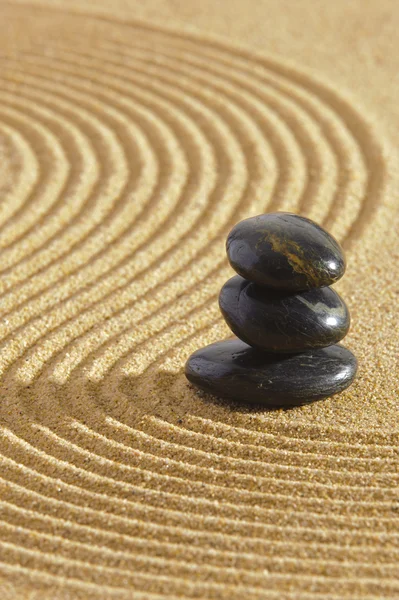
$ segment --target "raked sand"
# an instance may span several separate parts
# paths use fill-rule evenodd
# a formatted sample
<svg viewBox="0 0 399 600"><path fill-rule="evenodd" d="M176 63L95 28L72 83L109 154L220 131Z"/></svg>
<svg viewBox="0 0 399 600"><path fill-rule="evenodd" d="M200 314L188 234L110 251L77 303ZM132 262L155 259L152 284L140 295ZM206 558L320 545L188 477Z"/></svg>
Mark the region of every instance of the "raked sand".
<svg viewBox="0 0 399 600"><path fill-rule="evenodd" d="M3 599L78 599L363 600L399 597L398 397L399 211L398 131L399 127L399 6L396 0L276 1L57 0L27 4L0 1L0 371L1 375L0 502L0 589ZM346 275L337 286L351 308L353 326L344 343L357 354L361 370L351 389L326 401L286 411L245 411L194 391L183 375L183 363L194 349L230 335L217 309L217 290L230 275L223 244L230 227L242 218L272 210L287 210L315 218L343 243L349 263Z"/></svg>

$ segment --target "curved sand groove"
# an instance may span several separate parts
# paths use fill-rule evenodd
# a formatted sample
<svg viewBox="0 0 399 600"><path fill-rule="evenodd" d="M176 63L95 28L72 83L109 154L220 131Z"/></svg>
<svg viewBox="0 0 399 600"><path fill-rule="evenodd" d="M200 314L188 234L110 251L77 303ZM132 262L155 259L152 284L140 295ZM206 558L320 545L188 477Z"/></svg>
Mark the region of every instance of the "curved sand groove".
<svg viewBox="0 0 399 600"><path fill-rule="evenodd" d="M187 73L193 73L193 64L196 69L209 77L209 73L222 75L223 88L230 84L230 80L239 85L240 91L247 88L269 106L276 107L276 111L283 115L295 133L301 124L301 120L296 123L290 120L290 116L285 107L285 103L292 103L298 117L302 115L302 121L309 109L312 119L306 118L304 124L303 147L309 152L312 148L312 143L315 136L319 137L319 143L311 156L313 164L308 164L308 174L310 178L308 186L318 186L323 180L323 203L317 203L314 207L309 201L309 192L303 195L298 207L299 211L305 210L310 217L325 223L327 227L333 224L339 208L349 210L350 206L342 207L343 199L353 196L349 188L362 183L358 180L349 179L346 183L350 186L347 191L341 176L339 192L334 202L330 204L328 197L326 202L326 193L330 186L335 193L336 180L332 186L328 179L335 179L333 163L339 162L339 169L342 173L361 170L361 159L357 159L357 148L353 144L353 137L346 135L341 123L336 119L335 127L331 127L330 121L334 121L335 114L328 115L324 104L317 113L318 103L316 99L275 76L264 79L247 76L246 69L236 67L226 71L226 64L221 65L216 61L200 61L197 56L185 52L184 59L178 57L178 70ZM171 63L174 67L177 61L176 55L170 52L169 48L158 47L158 51L164 56L163 65ZM321 145L322 140L318 132L321 128L337 155L338 162L334 154L330 152L328 144ZM344 140L351 144L350 150L345 153L346 145ZM327 206L330 210L325 218L323 213ZM133 53L130 49L123 49L122 57L126 52ZM181 63L187 63L186 69L182 69ZM272 93L266 93L270 86ZM229 72L229 80L225 75ZM296 102L290 101L291 96ZM287 97L284 102L284 92ZM258 92L263 90L263 95ZM343 150L344 156L340 157Z"/></svg>
<svg viewBox="0 0 399 600"><path fill-rule="evenodd" d="M25 232L31 229L40 214L45 208L41 209L41 205L52 207L57 201L57 196L63 188L68 177L70 157L60 143L59 135L52 133L46 126L41 124L38 116L30 117L25 105L21 106L12 94L8 95L5 89L2 93L1 111L9 123L13 123L18 130L23 129L23 134L35 150L35 155L39 176L27 197L16 203L10 219L4 222L1 227L1 237L2 251L7 253L13 244L24 238ZM51 170L56 176L55 185L51 186L49 174ZM40 156L44 157L42 161L38 160ZM17 222L18 228L14 227Z"/></svg>
<svg viewBox="0 0 399 600"><path fill-rule="evenodd" d="M396 499L398 476L396 429L368 430L360 424L342 427L327 415L345 408L339 399L287 413L246 412L196 393L185 381L180 367L192 349L228 334L215 306L218 287L229 274L223 252L224 238L232 224L250 214L279 209L299 211L325 223L347 245L361 239L370 219L379 206L386 167L383 148L356 105L297 69L209 41L147 26L35 9L31 35L16 54L1 53L0 133L15 141L7 152L17 156L21 186L12 188L19 204L4 211L4 270L0 277L2 408L0 528L1 573L23 587L27 582L53 597L58 593L77 597L191 598L316 598L395 597L398 529ZM0 7L16 23L32 9ZM78 34L83 22L94 33L90 45ZM51 53L41 35L49 24Z"/></svg>
<svg viewBox="0 0 399 600"><path fill-rule="evenodd" d="M353 143L353 138L345 132L345 128L335 119L341 131L336 127L331 127L330 118L335 116L333 111L329 111L325 105L321 104L322 109L315 113L318 127L323 129L339 158L344 151L340 166L343 173L356 171L358 179L361 163L356 156L356 147ZM251 79L246 77L247 64L245 68L235 69L231 78L239 83L241 90L245 84L249 86L253 93L257 93L258 88L265 83L276 90L284 90L295 98L297 113L302 106L307 110L311 109L311 115L318 107L318 100L302 90L298 90L274 73L273 77L268 73L268 79L254 76L253 72ZM194 64L207 72L212 72L222 73L226 80L226 63L220 66L217 60L203 61L196 56L185 52L183 60L179 55L179 70L182 70L181 63L188 63L190 67ZM348 179L349 190L344 187L341 175L340 187L338 198L341 202L335 202L331 208L334 214L338 213L338 208L343 208L341 204L343 200L351 197L352 201L356 198L351 194L350 187L360 185L358 180ZM157 46L157 51L168 59L175 56L168 47ZM310 211L310 216L321 220L320 213L313 215L309 206L309 199L305 195L306 200L300 208ZM328 179L330 173L321 171L316 174L323 180ZM332 213L327 218L326 226L330 226L334 221ZM284 104L280 102L278 106L279 112L284 114ZM162 60L162 67L168 64L167 60ZM268 104L273 102L273 98L268 98ZM119 43L116 47L121 47L125 50L124 46ZM311 120L307 125L315 126ZM350 204L344 208L350 211ZM257 82L257 87L253 83L254 78ZM134 47L142 48L138 44ZM186 57L190 55L190 62ZM322 150L322 156L326 152ZM324 161L327 156L323 156ZM312 175L312 167L310 171Z"/></svg>
<svg viewBox="0 0 399 600"><path fill-rule="evenodd" d="M2 113L0 117L0 150L2 157L0 169L0 192L2 200L0 207L0 234L5 225L29 199L33 190L39 179L39 164L35 156L34 148L27 138L19 132L18 123L13 123L13 111L9 113ZM7 126L3 120L7 120Z"/></svg>
<svg viewBox="0 0 399 600"><path fill-rule="evenodd" d="M296 84L300 88L311 92L325 104L327 109L331 108L343 121L353 137L358 140L364 156L369 177L367 193L363 199L359 218L352 223L346 236L341 241L347 246L361 235L363 228L368 222L382 198L387 169L386 162L389 151L389 147L383 144L380 136L376 135L369 119L365 119L363 114L354 106L353 99L346 98L332 86L310 77L302 71L288 64L241 49L228 47L221 41L213 39L205 42L201 54L206 56L213 62L215 55L229 67L233 58L235 62L240 61L253 72L260 69L262 73L265 69L278 77L284 77L292 84ZM198 41L193 39L193 35L174 31L174 45L184 49L184 58L188 47L193 47L195 54ZM159 28L148 23L140 22L140 26L145 37L150 32L168 38L169 32L160 32ZM101 16L102 21L110 22L109 17ZM202 35L199 39L202 45L205 41Z"/></svg>
<svg viewBox="0 0 399 600"><path fill-rule="evenodd" d="M295 514L291 518L287 520L287 515L283 511L290 507L290 503L282 494L278 494L280 507L277 511L274 507L273 515L275 520L283 525L289 523L309 527L315 520L320 523L320 527L328 525L335 528L357 529L366 523L369 525L373 524L373 519L360 517L356 517L356 513L365 507L347 504L344 511L351 515L350 519L338 516L337 518L334 513L342 511L342 502L340 509L339 502L337 507L327 498L331 493L331 489L328 495L324 493L326 500L312 501L307 503L307 513ZM182 495L176 495L176 490L172 490L172 493L167 492L169 506L170 506L169 512L173 510L181 510L182 504L186 503L185 514L187 513L187 508L191 514L195 505L197 512L200 505L202 513L218 514L213 505L202 498L198 498L194 503L184 496L184 485L182 489L182 480L174 478L171 484L177 484L178 490L183 490ZM99 479L103 481L103 488L108 488L112 498L117 502L113 493L115 488L125 489L124 484L116 481L112 484L107 482L108 477L103 477L93 474L82 472L82 468L78 468L74 466L69 469L64 469L71 466L63 460L59 463L63 465L63 472L56 486L57 492L62 479L67 478L67 482L73 479L75 473L79 472L79 479L84 478L88 487L90 482L94 482L96 488ZM259 509L253 508L249 511L244 506L252 506L253 504L251 495L240 493L237 497L243 498L234 510L232 505L230 508L235 511L236 516L243 518L247 512L246 520L256 519L265 514L264 509L259 512ZM388 526L388 521L384 523L384 515L390 514L390 506L386 506L387 503L375 502L373 514L379 511L380 515L379 520L374 525L374 529L377 527ZM146 498L146 502L157 507L157 495L151 494L145 487L148 484L144 484L144 490L140 491L140 487L135 486L135 493L134 495L137 500L141 497ZM84 458L84 454L81 450L79 453L75 453L75 460L77 464L81 464L84 469L87 465L88 457ZM318 515L326 503L328 505L329 511L332 515L327 521ZM44 471L46 471L46 464L45 453L31 450L37 457L41 457L39 461L44 467ZM270 496L263 494L263 504L266 510L270 510ZM97 466L97 471L104 471L104 464L110 461L101 460L99 469ZM3 448L3 452L10 455L9 442ZM59 447L54 450L57 454L55 457L56 461L62 454ZM147 481L151 479L156 480L156 477L151 477L144 471L145 478ZM232 504L232 500L234 494L229 493L228 504ZM220 485L218 489L214 485L210 487L220 494ZM22 463L26 460L18 449L18 455L20 455ZM67 488L63 485L64 492L70 490L70 484L67 484ZM38 473L37 477L39 482L43 479L43 475ZM30 447L25 443L23 446L25 449ZM161 486L166 490L165 484L161 482ZM369 501L363 502L362 504L370 505ZM54 465L54 461L49 458L50 463ZM73 448L71 448L68 454L72 454ZM28 470L33 477L33 472ZM294 481L292 485L295 490ZM64 445L64 454L65 452L65 443ZM41 466L41 471L43 470L43 466ZM122 471L122 477L125 477ZM16 470L21 474L20 470ZM141 485L144 483L142 479ZM284 488L280 491L284 492ZM94 492L94 496L98 495ZM159 485L154 486L159 488ZM132 471L137 470L133 468Z"/></svg>
<svg viewBox="0 0 399 600"><path fill-rule="evenodd" d="M115 551L120 551L121 546L125 548L126 554L130 556L145 549L149 556L159 556L163 553L166 558L179 559L184 556L198 562L205 558L212 564L233 564L235 556L232 546L237 540L232 536L226 540L219 535L218 541L223 543L223 549L215 550L206 535L198 538L194 544L190 545L184 544L182 538L176 542L145 539L130 535L112 532L81 524L73 524L67 520L22 509L6 502L2 502L1 506L4 523L11 525L18 525L31 530L45 533L49 526L56 527L58 536L77 544L85 544L88 549L91 545L95 550L102 547ZM325 543L321 546L299 542L288 544L284 542L253 539L246 549L241 543L241 556L243 566L250 562L255 565L263 565L269 556L278 556L279 549L284 548L284 558L293 558L298 554L302 558L310 560L319 559L328 559L333 562L341 559L344 552L346 560L355 564L367 564L367 559L376 559L375 550L367 546L352 546L345 548L337 544ZM389 559L396 559L397 554L394 548L385 547L381 555L386 565L390 566ZM259 553L260 546L264 552ZM190 535L186 530L185 535Z"/></svg>
<svg viewBox="0 0 399 600"><path fill-rule="evenodd" d="M19 287L18 290L18 295L24 297L23 293L22 295L21 287ZM54 274L55 272L59 277L59 265L57 270L57 266L54 270ZM47 278L50 274L51 276L51 271L49 274L49 271L46 271L46 274L45 283L47 282ZM126 221L126 216L125 214L121 215L124 216ZM32 282L32 278L28 281L31 283ZM154 161L148 161L149 164ZM29 295L25 295L25 297L29 297ZM139 194L138 196L138 200L140 198ZM4 303L4 297L3 299L3 305ZM42 309L44 308L42 307L41 307ZM126 213L126 208L125 211Z"/></svg>
<svg viewBox="0 0 399 600"><path fill-rule="evenodd" d="M178 151L178 149L176 149L176 143L173 148L173 146L168 149L164 150L165 151L167 157L170 153L172 155ZM146 118L145 117L145 115L141 114L140 115L140 119ZM130 124L125 121L124 127L125 126ZM154 119L155 121L153 113L151 116L153 121ZM164 168L170 165L164 165L163 169ZM145 164L145 167L147 167L147 161ZM160 140L161 144L162 142L162 137ZM164 128L165 130L165 125Z"/></svg>
<svg viewBox="0 0 399 600"><path fill-rule="evenodd" d="M190 514L181 519L181 511L169 510L162 517L161 512L153 509L149 511L150 521L141 518L147 514L145 507L132 507L132 514L127 514L123 509L123 502L114 501L114 513L111 519L105 510L98 510L107 506L106 497L102 494L96 494L97 511L81 507L86 495L80 495L80 505L69 501L71 486L63 485L53 490L45 496L33 490L28 490L12 481L4 492L6 500L11 499L22 520L21 514L25 509L26 502L40 501L40 506L46 497L46 508L44 514L36 509L34 522L49 516L50 523L56 523L58 528L60 506L64 504L63 520L76 522L78 531L82 527L94 528L100 536L107 533L119 539L121 535L141 539L143 545L149 537L160 541L184 544L195 540L195 546L213 547L214 543L219 547L232 550L238 545L246 552L259 552L265 557L265 548L270 547L269 537L273 537L272 548L274 544L291 547L291 553L298 551L297 546L303 546L302 550L306 553L306 545L311 544L314 551L321 545L329 548L331 545L337 549L341 545L353 546L363 555L380 540L384 542L385 550L382 554L385 562L396 557L398 534L380 531L364 534L360 527L354 531L344 527L338 528L326 527L321 520L319 528L309 519L305 526L300 526L295 522L291 524L289 543L286 537L287 525L278 523L274 524L262 525L241 519L221 519L212 514L198 515ZM65 500L58 500L60 490L67 493ZM92 493L91 501L96 497ZM326 542L326 531L329 537Z"/></svg>
<svg viewBox="0 0 399 600"><path fill-rule="evenodd" d="M365 469L359 470L354 458L355 467L348 473L343 473L335 468L306 468L302 464L299 471L298 465L289 463L287 465L275 464L264 459L261 465L254 460L237 458L230 456L230 469L233 476L235 472L254 475L261 477L264 471L279 472L280 477L285 475L289 478L296 477L307 480L311 471L313 480L317 481L319 477L328 484L331 472L340 480L351 479L358 480L359 485L363 485L369 475L378 486L391 485L395 486L399 475L395 474L388 477L383 472L378 476L375 471L375 463L373 463L373 471L369 474ZM148 446L153 445L154 438L143 433L139 435L135 430L130 430L129 434L137 439L134 450L128 445L122 442L111 440L106 436L83 427L80 423L74 422L75 430L82 430L82 440L92 438L95 443L106 451L107 448L111 449L113 445L122 449L124 453L123 461L120 467L125 464L133 464L143 461L143 466L147 456L149 464L153 461L157 462L157 457L149 450L142 449L138 450L137 446L141 440L145 449L147 441ZM224 461L223 457L211 452L204 452L197 449L194 451L181 445L164 442L162 446L162 457L158 461L167 468L175 462L197 466L201 469L205 468L212 468L215 475L219 472L217 466L221 469ZM37 433L42 432L44 436L49 435L57 436L44 426L37 425ZM185 460L176 461L174 455L177 449ZM61 443L64 438L60 438Z"/></svg>
<svg viewBox="0 0 399 600"><path fill-rule="evenodd" d="M61 562L64 570L73 572L73 567L77 566L87 572L88 578L92 578L93 582L99 584L103 582L110 587L119 587L117 578L123 577L132 587L140 581L152 577L151 571L156 572L156 568L159 564L159 559L153 559L154 569L149 568L149 574L141 577L137 572L132 575L132 570L141 568L142 561L138 556L131 566L125 560L126 568L113 569L102 566L101 570L92 564L88 556L86 564L81 561L69 559L64 556L58 559L54 557L48 552L41 550L40 555L49 565L55 573L60 570ZM268 576L263 570L262 574L257 574L252 571L248 572L241 570L239 572L242 584L244 590L255 591L257 587L261 590L265 583L262 579ZM183 581L189 590L194 586L189 584L195 565L179 568L173 575L168 574L168 579L178 581L184 585ZM224 583L220 581L221 573L217 568L207 567L203 575L204 583L208 583L209 589L217 588ZM271 582L273 587L277 584L277 589L284 589L289 582L289 573L277 573L273 577ZM330 575L319 575L313 576L320 584L320 593L326 584L324 580L334 576L334 569ZM24 554L35 563L37 559L36 553L25 549ZM231 580L238 576L237 570L226 568L225 570ZM363 578L364 585L372 587L376 580L367 576ZM240 586L231 585L225 585L226 591L238 592ZM386 578L386 588L396 589L394 579L390 580ZM11 549L15 549L15 544L5 541L2 545ZM344 583L353 585L356 579L348 577ZM215 582L211 586L208 582L211 575L214 575ZM307 574L302 574L301 579L306 587ZM173 564L169 563L168 567L174 571ZM256 581L259 585L253 585Z"/></svg>
<svg viewBox="0 0 399 600"><path fill-rule="evenodd" d="M114 170L118 171L123 181L128 172L127 168L127 164L119 148L114 135L111 129L106 129L104 125L99 122L91 128L87 127L89 141L91 137L97 139L97 147L95 151L92 143L87 143L77 127L73 125L70 119L65 118L65 122L66 128L70 131L75 130L77 139L75 153L77 151L82 154L82 159L88 163L88 169L90 178L87 195L90 199L92 189L94 188L94 195L96 186L95 181L97 179L101 181L101 187L105 196L107 192L107 188L115 187L115 182L116 178L112 169L107 165L107 161L100 161L105 163L101 171L101 178L97 177L96 167L101 163L96 155L99 151L101 157L101 137L104 137L110 147L108 161L114 166ZM68 222L62 213L66 212L65 206L61 202L60 211L60 215L50 213L44 216L43 222L40 227L40 232L44 239L44 244L46 244L56 235L62 230L62 224L67 225ZM86 204L81 200L85 198L81 190L77 190L77 203L75 211L72 203L70 212L72 219L75 213L81 218L81 210ZM58 99L57 115L53 116L58 124L63 121L60 112L62 108L62 98ZM35 93L34 87L31 83L30 95L41 99L41 103L45 104L45 97L43 100L43 92ZM88 213L98 199L89 201L86 210ZM76 119L80 118L82 123L89 121L87 112L85 120L82 116L76 115ZM114 192L116 196L120 193L121 186L119 183ZM104 200L100 197L100 215ZM74 164L76 162L71 156L68 162ZM23 105L25 106L29 102L24 98ZM68 106L64 114L68 115ZM52 231L54 225L59 227ZM81 169L77 169L80 176ZM93 152L89 149L93 147ZM25 258L24 253L21 258Z"/></svg>
<svg viewBox="0 0 399 600"><path fill-rule="evenodd" d="M115 468L109 458L99 457L92 453L92 466L80 474L80 477L92 477L94 481L99 478L104 480L103 485L107 485L106 479L110 479L115 487L124 487L124 483L129 486L129 479L133 477L135 481L141 485L147 486L152 479L158 482L153 487L161 487L166 492L170 483L170 490L178 489L183 497L185 486L185 465L180 463L172 479L165 478L166 470L173 465L173 461L169 461L167 467L157 472L153 470L157 468L156 459L151 465L152 471L146 469L146 459L138 461L139 467L132 465L128 467L120 464ZM234 486L232 491L225 492L231 502L231 497L236 497L235 503L247 505L263 496L263 506L268 500L270 494L277 495L281 494L281 502L285 502L284 496L285 488L289 490L287 496L293 499L304 492L309 486L308 482L291 480L287 481L275 476L271 484L269 479L259 477L255 478L241 474L237 476L230 476L229 483ZM374 503L376 510L380 509L389 511L392 501L395 497L395 490L388 488L370 486L365 492L361 486L340 484L338 488L328 484L314 482L314 492L308 492L307 497L313 501L313 496L319 500L316 504L345 501L349 500L354 488L359 500L353 510L361 510L364 503ZM221 496L220 501L222 501L225 486L223 472L219 472L215 469L210 473L205 469L191 466L193 488L204 489L211 488L213 498ZM83 450L71 442L69 447L65 447L65 440L54 435L53 444L53 451L55 456L48 455L49 463L54 458L65 463L60 457L69 453L74 459L73 464L68 461L65 465L75 471L80 463L84 467L89 457L90 452ZM22 450L28 448L30 453L37 454L37 461L46 460L40 449L41 443L40 436L36 435L36 448L32 447L21 438ZM248 493L256 484L257 492ZM7 453L5 445L3 452ZM119 484L118 476L122 478ZM196 482L202 482L199 487ZM19 440L15 440L17 446Z"/></svg>
<svg viewBox="0 0 399 600"><path fill-rule="evenodd" d="M76 550L82 548L87 552L89 558L88 562L91 563L90 557L94 560L101 551L108 557L109 563L123 561L124 568L135 569L142 567L143 558L133 553L119 552L115 549L109 549L102 547L95 547L79 542L72 542L65 538L60 538L65 546L66 557L73 557ZM395 564L385 565L380 570L371 564L356 565L356 563L350 562L346 566L349 575L372 577L377 575L394 579ZM257 559L256 555L243 556L240 571L248 575L255 574L259 571L264 571L262 560ZM228 569L232 566L226 556L221 554L222 562L219 561L217 556L202 552L201 559L206 555L212 569L222 566ZM289 573L295 562L291 559L281 559L277 557L272 561L277 569L284 569ZM5 540L11 542L15 533L13 527L5 523L0 523ZM40 534L43 550L51 551L52 544L56 536L52 537L46 534ZM170 556L167 563L172 566L178 565L184 568L186 561L181 556L179 561L176 556ZM318 565L319 560L305 559L305 575L307 566L309 570L314 566L321 572L322 564ZM20 526L18 535L22 538L27 537L31 534L31 530ZM152 555L148 562L157 565L161 559ZM328 565L333 575L336 561L329 559ZM25 543L29 546L33 546L32 540L28 538ZM198 567L195 561L188 568ZM210 570L208 566L204 571L209 573Z"/></svg>
<svg viewBox="0 0 399 600"><path fill-rule="evenodd" d="M70 123L58 117L55 124L57 133L52 133L47 151L42 153L48 161L46 154L54 155L55 170L56 180L49 185L49 189L46 194L42 193L38 196L37 202L32 202L30 211L27 206L21 214L21 222L17 219L8 225L10 230L9 239L4 231L4 243L7 243L7 248L3 249L4 259L10 254L10 264L5 264L6 269L20 258L25 256L26 250L24 246L27 238L33 238L34 229L40 221L40 230L50 228L59 210L60 216L58 227L60 229L68 211L58 197L70 189L65 185L68 175L85 180L87 171L90 185L96 174L90 173L91 169L84 168L85 165L89 165L93 160L94 153L83 137L74 129ZM13 107L17 106L26 113L30 103L17 98L12 94L8 94L5 86L3 102L9 101ZM36 126L40 123L42 114L46 119L53 117L43 106L37 108L36 114L31 114L30 121ZM82 190L78 189L77 201L78 207L81 200ZM59 139L63 140L64 148L58 149ZM45 172L48 179L50 179L49 164ZM81 157L82 165L75 159ZM18 235L14 241L14 229ZM64 172L56 172L62 168ZM71 187L76 186L73 181ZM71 135L72 131L76 135ZM71 206L73 210L73 201Z"/></svg>

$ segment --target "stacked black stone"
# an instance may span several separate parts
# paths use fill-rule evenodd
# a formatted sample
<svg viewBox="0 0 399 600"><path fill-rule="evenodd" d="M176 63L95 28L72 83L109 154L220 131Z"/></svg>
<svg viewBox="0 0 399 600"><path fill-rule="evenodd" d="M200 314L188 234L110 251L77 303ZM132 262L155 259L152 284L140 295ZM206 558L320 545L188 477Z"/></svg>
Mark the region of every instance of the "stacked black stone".
<svg viewBox="0 0 399 600"><path fill-rule="evenodd" d="M247 219L237 224L227 238L227 254L231 265L238 274L227 281L221 290L219 298L220 309L229 327L239 339L217 342L197 351L186 362L186 375L190 382L210 393L237 401L270 407L283 407L303 404L330 396L348 387L356 376L357 362L355 356L347 349L337 343L345 337L350 325L349 311L343 299L329 286L341 278L345 270L345 260L343 250L335 239L313 221L295 214L279 212L262 215Z"/></svg>

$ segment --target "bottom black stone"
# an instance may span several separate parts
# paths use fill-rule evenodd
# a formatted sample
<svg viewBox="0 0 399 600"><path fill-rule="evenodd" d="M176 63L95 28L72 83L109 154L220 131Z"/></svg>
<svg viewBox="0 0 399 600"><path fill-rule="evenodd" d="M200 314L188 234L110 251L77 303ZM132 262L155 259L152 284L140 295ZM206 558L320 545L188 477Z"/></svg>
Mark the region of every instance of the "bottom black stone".
<svg viewBox="0 0 399 600"><path fill-rule="evenodd" d="M212 394L250 405L260 405L271 408L295 406L326 398L347 388L355 378L357 367L357 360L349 350L339 344L298 354L282 355L270 354L255 349L237 339L214 343L193 353L186 363L185 371L187 379L200 388Z"/></svg>

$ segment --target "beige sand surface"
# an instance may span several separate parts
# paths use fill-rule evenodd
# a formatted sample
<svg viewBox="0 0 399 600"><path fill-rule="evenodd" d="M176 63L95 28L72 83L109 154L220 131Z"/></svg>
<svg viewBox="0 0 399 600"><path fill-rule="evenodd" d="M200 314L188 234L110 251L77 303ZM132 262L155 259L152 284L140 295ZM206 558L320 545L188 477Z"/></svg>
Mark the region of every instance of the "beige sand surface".
<svg viewBox="0 0 399 600"><path fill-rule="evenodd" d="M0 487L0 590L3 598L223 599L362 600L399 597L398 397L399 207L398 133L399 127L399 3L386 0L200 0L56 0L29 4L0 1L0 350L1 390ZM346 247L349 267L338 287L351 307L353 327L346 343L360 358L360 375L350 390L326 401L288 411L248 412L219 403L189 387L181 371L192 350L230 334L217 311L217 291L231 272L224 256L224 239L231 226L241 218L276 209L298 212L322 222Z"/></svg>

